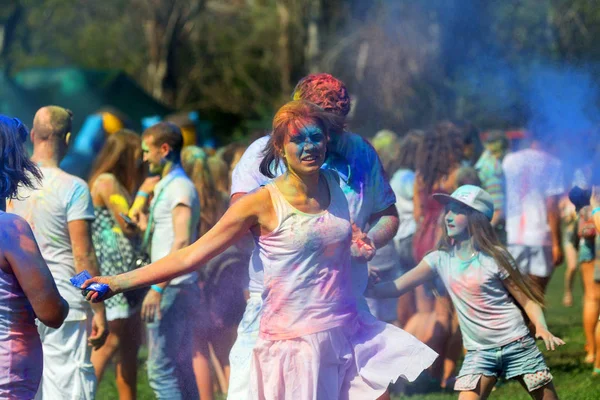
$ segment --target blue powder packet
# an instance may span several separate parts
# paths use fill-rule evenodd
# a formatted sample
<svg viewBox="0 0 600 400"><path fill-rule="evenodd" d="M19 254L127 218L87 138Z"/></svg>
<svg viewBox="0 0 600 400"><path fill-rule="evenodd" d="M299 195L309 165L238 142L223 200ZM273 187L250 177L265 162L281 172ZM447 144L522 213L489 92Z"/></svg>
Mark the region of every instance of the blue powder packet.
<svg viewBox="0 0 600 400"><path fill-rule="evenodd" d="M87 270L85 270L70 278L70 281L72 284L74 286L81 289L81 287L86 280L91 279L91 276ZM98 283L94 282L83 290L87 293L90 290L98 292L100 299L108 292L109 288L108 284Z"/></svg>

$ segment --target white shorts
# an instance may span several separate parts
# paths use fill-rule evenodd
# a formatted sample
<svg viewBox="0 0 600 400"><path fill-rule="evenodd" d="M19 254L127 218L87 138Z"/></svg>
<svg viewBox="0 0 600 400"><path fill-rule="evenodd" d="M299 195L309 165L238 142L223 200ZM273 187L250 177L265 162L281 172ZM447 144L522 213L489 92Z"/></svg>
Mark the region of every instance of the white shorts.
<svg viewBox="0 0 600 400"><path fill-rule="evenodd" d="M509 245L508 249L511 255L515 258L518 267L521 273L534 276L546 278L551 276L554 269L552 258L552 250L550 246L536 246L514 245Z"/></svg>
<svg viewBox="0 0 600 400"><path fill-rule="evenodd" d="M42 342L44 367L41 383L35 398L37 400L45 399L50 400L90 400L94 399L97 383L93 366L90 360L92 348L86 343L91 330L91 316L85 320L75 321L65 321L59 329L52 329L38 322L38 331Z"/></svg>
<svg viewBox="0 0 600 400"><path fill-rule="evenodd" d="M227 400L246 400L249 394L252 354L257 342L258 338L263 303L260 293L251 293L241 322L238 327L237 334L237 338L230 352L229 358L230 364L230 377Z"/></svg>

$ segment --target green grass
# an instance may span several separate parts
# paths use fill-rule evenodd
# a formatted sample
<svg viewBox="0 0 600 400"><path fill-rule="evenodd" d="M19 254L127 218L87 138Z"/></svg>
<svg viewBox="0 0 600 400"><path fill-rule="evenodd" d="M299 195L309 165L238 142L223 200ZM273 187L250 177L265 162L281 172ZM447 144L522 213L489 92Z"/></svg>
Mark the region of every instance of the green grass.
<svg viewBox="0 0 600 400"><path fill-rule="evenodd" d="M582 296L581 285L578 276L575 284L574 299L574 306L570 308L562 307L563 281L564 267L560 267L555 273L548 290L546 316L551 332L565 340L567 344L554 352L543 351L547 362L554 376L554 382L561 399L566 400L600 400L600 378L591 378L591 367L583 364L582 360L584 356L584 338L581 320L581 300ZM498 387L490 398L495 399L525 400L530 398L524 389L516 382L509 382ZM114 370L110 369L101 383L97 396L97 400L113 400L118 399L114 378ZM142 351L140 355L140 364L138 386L138 400L144 400L155 399L148 385L144 361L146 352ZM457 398L457 394L433 393L426 395L415 395L408 397L394 397L395 400L402 398L408 398L412 400L448 400Z"/></svg>

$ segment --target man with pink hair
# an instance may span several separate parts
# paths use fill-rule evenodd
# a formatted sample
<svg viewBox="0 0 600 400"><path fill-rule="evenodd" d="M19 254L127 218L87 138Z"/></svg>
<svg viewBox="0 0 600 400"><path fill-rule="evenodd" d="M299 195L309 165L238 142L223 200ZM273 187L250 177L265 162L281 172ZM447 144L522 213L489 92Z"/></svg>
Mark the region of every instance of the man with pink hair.
<svg viewBox="0 0 600 400"><path fill-rule="evenodd" d="M393 238L398 228L398 217L395 205L396 200L377 154L370 144L360 136L346 131L341 126L330 136L327 159L323 167L335 171L340 177L339 183L347 199L355 231L355 237L376 248L381 247ZM234 400L246 398L249 386L251 354L258 337L260 316L262 312L263 267L255 256L250 263L249 298L244 316L238 328L238 337L230 353L231 372L228 398ZM264 151L270 136L266 136L258 139L250 145L235 168L232 175L231 201L234 202L245 194L265 184L271 179L286 172L283 162L269 164L264 161ZM327 73L308 75L299 81L292 95L293 100L305 100L314 103L326 111L345 117L350 112L351 101L344 83ZM374 252L364 251L371 246L358 246L357 241L351 246L352 262L353 290L360 311L369 312L364 296L368 278L367 261L374 257Z"/></svg>

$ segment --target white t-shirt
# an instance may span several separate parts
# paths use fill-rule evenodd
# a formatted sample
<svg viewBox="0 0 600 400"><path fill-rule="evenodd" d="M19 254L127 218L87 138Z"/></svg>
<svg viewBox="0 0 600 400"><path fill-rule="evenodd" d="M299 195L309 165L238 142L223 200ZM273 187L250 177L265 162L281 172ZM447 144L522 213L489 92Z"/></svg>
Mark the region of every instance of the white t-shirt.
<svg viewBox="0 0 600 400"><path fill-rule="evenodd" d="M551 237L546 206L546 198L563 194L565 190L563 182L562 170L560 161L546 153L535 149L525 149L505 156L502 165L506 181L506 221L507 243L512 244L530 246L546 246L551 245Z"/></svg>
<svg viewBox="0 0 600 400"><path fill-rule="evenodd" d="M371 215L384 210L395 203L396 199L387 179L378 156L370 144L359 135L347 131L331 140L328 157L323 167L337 172L340 177L340 185L348 201L351 219L360 229L364 230ZM246 150L232 173L232 183L231 194L240 193L247 193L267 183L270 179L260 173L259 168L269 136L265 136L256 140ZM362 300L361 306L366 307L363 296L368 280L367 263L352 261L353 280L353 291L358 300ZM263 289L263 280L262 267L257 257L252 257L250 265L250 276L249 291L256 293L261 293ZM277 176L282 174L285 170L285 166L281 162L275 171Z"/></svg>
<svg viewBox="0 0 600 400"><path fill-rule="evenodd" d="M151 241L151 260L154 262L168 255L171 251L174 240L174 231L172 211L177 205L184 205L190 207L192 212L192 216L189 224L191 231L190 244L197 240L198 225L200 220L200 206L198 194L193 183L187 176L182 168L178 166L171 171L157 183L154 190L155 196L150 205L153 215L154 228ZM170 285L175 285L196 282L198 273L194 271L171 280Z"/></svg>
<svg viewBox="0 0 600 400"><path fill-rule="evenodd" d="M521 312L505 287L502 281L510 276L508 272L497 265L494 259L484 254L480 253L468 261L463 261L449 253L444 251L435 251L426 255L423 260L434 270L438 273L451 297L457 313L464 345L467 350L480 350L503 346L516 340L528 334L528 330Z"/></svg>
<svg viewBox="0 0 600 400"><path fill-rule="evenodd" d="M57 168L40 167L43 178L38 190L19 188L18 199L11 200L8 206L8 211L21 216L30 224L39 247L55 281L60 294L69 303L70 311L67 320L85 320L90 307L81 294L81 290L76 288L70 283L69 279L76 274L75 266L68 226L69 222L79 220L94 220L94 210L89 189L86 182Z"/></svg>

